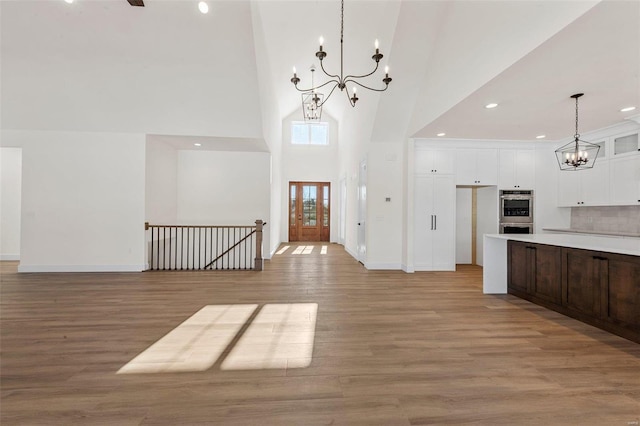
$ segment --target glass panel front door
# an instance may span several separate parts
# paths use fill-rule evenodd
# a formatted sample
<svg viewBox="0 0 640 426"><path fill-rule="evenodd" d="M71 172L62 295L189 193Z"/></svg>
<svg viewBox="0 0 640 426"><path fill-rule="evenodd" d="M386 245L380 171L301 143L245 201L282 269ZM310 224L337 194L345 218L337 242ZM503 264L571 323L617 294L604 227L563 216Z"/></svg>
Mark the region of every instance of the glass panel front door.
<svg viewBox="0 0 640 426"><path fill-rule="evenodd" d="M330 183L320 182L290 182L289 187L289 241L329 241L330 232Z"/></svg>

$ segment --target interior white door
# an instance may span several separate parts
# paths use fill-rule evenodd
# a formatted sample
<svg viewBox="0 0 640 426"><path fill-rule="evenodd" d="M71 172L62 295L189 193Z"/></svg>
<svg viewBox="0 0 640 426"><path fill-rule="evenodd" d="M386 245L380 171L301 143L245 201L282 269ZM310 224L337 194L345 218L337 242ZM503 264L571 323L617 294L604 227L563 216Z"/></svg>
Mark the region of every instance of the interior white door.
<svg viewBox="0 0 640 426"><path fill-rule="evenodd" d="M367 179L367 168L366 161L364 160L360 163L359 172L358 199L358 211L357 234L357 253L358 261L364 264L366 260L366 215Z"/></svg>

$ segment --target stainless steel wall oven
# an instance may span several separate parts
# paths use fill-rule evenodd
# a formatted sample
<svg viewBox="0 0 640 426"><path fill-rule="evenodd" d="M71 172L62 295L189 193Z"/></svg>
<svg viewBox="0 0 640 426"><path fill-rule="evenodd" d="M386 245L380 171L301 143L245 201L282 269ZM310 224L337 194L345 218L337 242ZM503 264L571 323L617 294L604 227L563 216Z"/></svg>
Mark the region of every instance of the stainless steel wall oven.
<svg viewBox="0 0 640 426"><path fill-rule="evenodd" d="M533 208L534 199L532 190L500 190L500 233L533 233L534 213L534 206Z"/></svg>

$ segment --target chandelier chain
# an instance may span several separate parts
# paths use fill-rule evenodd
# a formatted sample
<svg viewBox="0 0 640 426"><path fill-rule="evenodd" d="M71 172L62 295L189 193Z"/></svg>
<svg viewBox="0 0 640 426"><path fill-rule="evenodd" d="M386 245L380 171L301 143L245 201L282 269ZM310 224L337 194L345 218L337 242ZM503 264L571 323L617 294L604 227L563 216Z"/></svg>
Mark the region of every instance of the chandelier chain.
<svg viewBox="0 0 640 426"><path fill-rule="evenodd" d="M576 97L576 110L575 126L575 130L576 128L574 137L577 139L579 138L578 127L578 97Z"/></svg>
<svg viewBox="0 0 640 426"><path fill-rule="evenodd" d="M344 24L344 0L342 0L341 5L341 43L343 42Z"/></svg>

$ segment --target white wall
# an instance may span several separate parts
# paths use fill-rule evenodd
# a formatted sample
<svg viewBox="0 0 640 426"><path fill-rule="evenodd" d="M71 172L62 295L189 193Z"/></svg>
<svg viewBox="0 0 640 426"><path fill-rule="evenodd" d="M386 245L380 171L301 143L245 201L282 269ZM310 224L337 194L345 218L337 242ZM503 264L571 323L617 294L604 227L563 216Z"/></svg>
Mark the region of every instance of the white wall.
<svg viewBox="0 0 640 426"><path fill-rule="evenodd" d="M536 145L535 155L536 175L536 184L534 194L534 225L535 233L544 233L543 228L568 228L570 225L570 208L558 208L558 178L559 168L555 153L555 149L563 144L560 143L548 142L541 142Z"/></svg>
<svg viewBox="0 0 640 426"><path fill-rule="evenodd" d="M145 135L134 134L19 131L2 131L3 143L22 146L22 196L20 272L91 271L141 271L144 267L144 217Z"/></svg>
<svg viewBox="0 0 640 426"><path fill-rule="evenodd" d="M132 8L122 1L77 1L70 7L57 1L30 1L2 2L2 95L1 99L3 128L50 130L242 137L261 137L262 127L259 103L252 101L258 92L258 78L251 22L251 3L243 1L210 2L210 13L203 15L194 10L194 4L182 1L156 1L144 8Z"/></svg>
<svg viewBox="0 0 640 426"><path fill-rule="evenodd" d="M497 234L499 231L499 212L498 191L497 187L485 187L477 189L477 204L476 209L477 213L476 220L476 264L483 266L483 248L484 234Z"/></svg>
<svg viewBox="0 0 640 426"><path fill-rule="evenodd" d="M270 154L259 152L235 152L180 150L178 154L177 185L178 190L177 205L177 219L180 224L207 225L253 225L258 218L268 222L263 235L264 258L269 258L270 236L268 229L270 221Z"/></svg>
<svg viewBox="0 0 640 426"><path fill-rule="evenodd" d="M0 260L19 260L20 256L20 233L22 162L22 148L2 147L0 152Z"/></svg>
<svg viewBox="0 0 640 426"><path fill-rule="evenodd" d="M367 255L365 266L369 269L401 269L402 259L402 216L404 199L403 194L403 146L399 143L371 143L368 157L367 172L367 222L366 234ZM390 201L385 200L390 197Z"/></svg>
<svg viewBox="0 0 640 426"><path fill-rule="evenodd" d="M178 224L177 219L177 195L178 191L177 184L178 151L172 146L166 143L156 140L150 141L147 136L146 147L145 192L145 220L151 224L158 225L169 225Z"/></svg>
<svg viewBox="0 0 640 426"><path fill-rule="evenodd" d="M300 110L296 110L283 121L282 128L283 141L282 146L281 198L280 235L281 241L288 241L289 222L288 222L289 182L295 181L310 182L331 182L330 242L337 242L339 234L340 191L339 184L339 134L337 121L324 112L321 120L329 123L329 146L291 145L291 121L302 121L302 114Z"/></svg>
<svg viewBox="0 0 640 426"><path fill-rule="evenodd" d="M472 188L456 188L456 264L472 264Z"/></svg>

